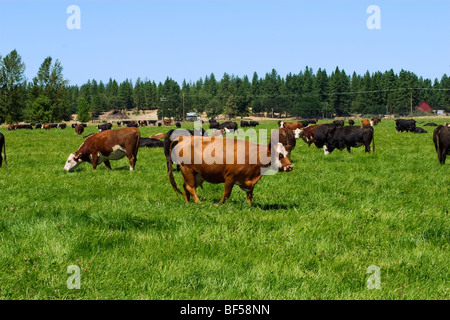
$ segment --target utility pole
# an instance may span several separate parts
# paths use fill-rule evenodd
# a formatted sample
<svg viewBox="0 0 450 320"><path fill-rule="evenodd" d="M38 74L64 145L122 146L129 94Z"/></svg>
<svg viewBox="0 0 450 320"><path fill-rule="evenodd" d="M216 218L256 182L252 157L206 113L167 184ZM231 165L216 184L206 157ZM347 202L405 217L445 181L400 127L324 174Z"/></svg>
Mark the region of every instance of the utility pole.
<svg viewBox="0 0 450 320"><path fill-rule="evenodd" d="M412 120L413 116L412 114L413 110L413 106L412 93L412 88L410 88L410 94L411 108L411 113L410 115Z"/></svg>

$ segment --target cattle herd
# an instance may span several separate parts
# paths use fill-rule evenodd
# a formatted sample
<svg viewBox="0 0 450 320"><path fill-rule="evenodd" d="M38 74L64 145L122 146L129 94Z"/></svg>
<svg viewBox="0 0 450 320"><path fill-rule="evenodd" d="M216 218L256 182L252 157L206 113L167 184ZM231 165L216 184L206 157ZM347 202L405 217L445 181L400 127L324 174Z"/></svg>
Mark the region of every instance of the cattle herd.
<svg viewBox="0 0 450 320"><path fill-rule="evenodd" d="M247 193L248 204L252 203L254 186L268 169L284 172L292 171L293 167L289 157L297 143L296 139L302 139L309 147L313 144L327 155L336 149L351 152L351 148L364 146L366 153L375 152L374 126L380 122L381 118L361 119L361 126L356 126L355 121L350 119L346 127L343 120L336 120L329 123L317 124L317 119L292 122L278 121L279 129L273 130L268 145L262 145L247 141L222 136L226 133L238 131L238 123L230 121L220 123L214 119L209 120L210 137L203 128L194 130L180 129L181 123L175 122L177 128L146 138L140 136L139 126L156 125L158 121L118 121L117 125L126 127L112 130L112 123L104 123L97 126L99 132L85 136L85 140L75 153L69 155L64 167L65 171L72 171L83 162L91 163L94 169L103 162L107 168L111 169L110 160L117 160L127 157L130 165L130 170L134 170L136 164L138 149L142 147L163 147L170 183L177 193L183 194L176 184L173 173L172 164L176 164L182 175L185 201L189 203L191 196L195 202L199 202L195 189L205 181L212 183L225 183L225 188L221 203L229 197L235 184ZM439 162L445 164L446 157L450 152L450 123L442 124L428 123L423 126L436 126L432 136ZM424 129L416 126L416 121L412 119L396 119L395 126L397 132L427 133ZM53 128L66 129L66 123L58 124L17 124L8 126L7 131L22 129L40 129L49 130ZM5 136L0 132L0 168L3 163L2 151L7 166ZM87 125L83 123L76 123L71 126L79 136ZM259 126L259 122L241 120L240 128ZM171 125L172 121L165 120L157 124ZM205 157L205 150L216 150Z"/></svg>

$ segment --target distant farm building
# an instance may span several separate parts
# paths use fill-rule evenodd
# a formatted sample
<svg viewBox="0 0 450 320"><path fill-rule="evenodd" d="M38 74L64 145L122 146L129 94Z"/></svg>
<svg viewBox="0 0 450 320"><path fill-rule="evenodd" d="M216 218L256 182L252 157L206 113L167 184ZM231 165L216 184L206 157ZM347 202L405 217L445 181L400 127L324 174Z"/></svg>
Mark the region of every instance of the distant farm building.
<svg viewBox="0 0 450 320"><path fill-rule="evenodd" d="M434 109L426 102L424 101L420 103L417 108L421 111L427 113L431 112Z"/></svg>

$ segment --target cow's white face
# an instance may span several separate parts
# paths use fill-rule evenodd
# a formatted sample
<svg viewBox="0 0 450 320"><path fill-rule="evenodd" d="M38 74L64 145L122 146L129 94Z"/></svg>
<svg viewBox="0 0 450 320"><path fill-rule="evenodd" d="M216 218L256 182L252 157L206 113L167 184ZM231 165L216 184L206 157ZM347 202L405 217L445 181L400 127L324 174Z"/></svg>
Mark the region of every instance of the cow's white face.
<svg viewBox="0 0 450 320"><path fill-rule="evenodd" d="M72 171L77 167L79 166L79 165L82 161L80 158L76 159L75 158L75 154L70 154L68 158L64 167L64 171L65 170L69 172Z"/></svg>
<svg viewBox="0 0 450 320"><path fill-rule="evenodd" d="M294 130L294 133L295 139L299 139L300 137L300 135L303 130L303 129L298 128Z"/></svg>

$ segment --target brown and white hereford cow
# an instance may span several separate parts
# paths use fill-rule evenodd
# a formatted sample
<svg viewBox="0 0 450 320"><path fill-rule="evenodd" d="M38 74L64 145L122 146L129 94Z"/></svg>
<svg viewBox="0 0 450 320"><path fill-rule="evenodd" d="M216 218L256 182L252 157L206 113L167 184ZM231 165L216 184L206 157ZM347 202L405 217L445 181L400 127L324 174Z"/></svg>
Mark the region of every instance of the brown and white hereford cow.
<svg viewBox="0 0 450 320"><path fill-rule="evenodd" d="M286 128L293 131L297 129L300 129L304 127L305 126L301 123L303 122L290 122L288 123L283 121L279 121L278 123L280 128Z"/></svg>
<svg viewBox="0 0 450 320"><path fill-rule="evenodd" d="M307 128L297 129L296 131L298 130L298 138L301 138L304 142L308 144L308 148L315 141L314 136L314 134L316 130L320 125L312 125L312 126L305 127ZM296 139L297 137L297 132L295 132L296 134Z"/></svg>
<svg viewBox="0 0 450 320"><path fill-rule="evenodd" d="M298 137L293 133L295 132L286 128L281 128L273 131L271 135L271 141L269 144L269 148L270 150L272 141L278 137L278 141L275 141L275 143L281 143L285 148L287 152L287 156L290 160L291 159L290 157L291 151L295 148L296 144L296 140ZM302 129L296 129L297 130L295 131L300 130Z"/></svg>
<svg viewBox="0 0 450 320"><path fill-rule="evenodd" d="M75 153L70 155L65 165L64 170L69 171L73 171L80 164L85 161L91 163L94 170L100 163L104 162L107 168L111 169L109 160L119 160L126 156L129 160L130 166L130 170L134 170L137 158L138 148L139 148L140 134L139 129L132 127L128 127L120 129L103 131L89 136L83 143Z"/></svg>
<svg viewBox="0 0 450 320"><path fill-rule="evenodd" d="M287 155L287 151L281 143L272 143L272 150L266 145L259 145L246 140L218 137L186 136L179 136L170 143L169 162L173 161L179 165L182 172L185 202L189 202L191 195L195 202L200 202L195 189L205 181L215 184L225 183L225 188L223 196L219 202L223 203L230 197L232 189L235 184L247 193L247 201L251 206L253 195L253 188L268 168L273 168L279 171L291 171L293 167ZM174 179L172 166L169 166L169 180L176 193L183 194L178 188Z"/></svg>

